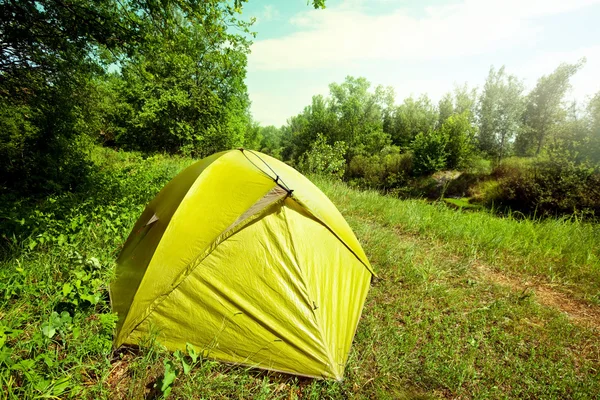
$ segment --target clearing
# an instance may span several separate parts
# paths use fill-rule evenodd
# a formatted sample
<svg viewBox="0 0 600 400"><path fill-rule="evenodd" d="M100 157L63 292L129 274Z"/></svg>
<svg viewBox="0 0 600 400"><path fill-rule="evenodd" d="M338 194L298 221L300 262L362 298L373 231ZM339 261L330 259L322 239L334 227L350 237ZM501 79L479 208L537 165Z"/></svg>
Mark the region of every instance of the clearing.
<svg viewBox="0 0 600 400"><path fill-rule="evenodd" d="M106 293L120 246L143 207L166 182L192 160L157 156L146 160L134 154L99 150L95 156L101 172L89 192L6 206L2 211L3 257L0 263L0 398L29 398L40 396L67 398L157 398L170 392L170 398L344 399L349 398L597 398L600 391L600 228L596 225L567 220L530 221L496 217L485 212L456 211L444 205L415 200L400 200L352 189L341 183L315 178L315 182L335 203L355 231L379 276L373 283L352 348L343 383L310 380L226 365L185 354L168 354L151 338L137 350L111 351L113 320Z"/></svg>

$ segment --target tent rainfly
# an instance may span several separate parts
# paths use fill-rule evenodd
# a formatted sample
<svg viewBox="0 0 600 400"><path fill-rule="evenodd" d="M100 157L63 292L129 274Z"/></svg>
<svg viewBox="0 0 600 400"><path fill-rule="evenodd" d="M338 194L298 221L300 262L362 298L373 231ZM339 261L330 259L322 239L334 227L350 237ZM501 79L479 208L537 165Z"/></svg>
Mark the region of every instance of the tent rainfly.
<svg viewBox="0 0 600 400"><path fill-rule="evenodd" d="M117 261L116 277L110 288L112 307L119 317L114 346L136 345L141 338L155 331L158 341L169 350L185 349L187 342L202 351L205 357L227 362L310 377L342 379L352 341L369 287L373 271L362 248L345 220L329 199L305 177L289 166L269 156L248 150L239 149L218 153L197 162L171 180L148 205L131 232Z"/></svg>

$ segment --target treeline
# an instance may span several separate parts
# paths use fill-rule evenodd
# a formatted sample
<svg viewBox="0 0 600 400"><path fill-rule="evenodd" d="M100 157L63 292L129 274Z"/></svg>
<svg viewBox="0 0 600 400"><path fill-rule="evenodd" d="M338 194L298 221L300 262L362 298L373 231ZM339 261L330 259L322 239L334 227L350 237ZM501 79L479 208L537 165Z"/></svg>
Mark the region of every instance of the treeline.
<svg viewBox="0 0 600 400"><path fill-rule="evenodd" d="M44 193L73 189L85 183L92 167L89 148L95 143L144 152L164 152L202 157L219 150L253 144L248 96L244 81L251 34L248 23L239 18L243 1L123 0L0 0L0 190L21 193Z"/></svg>
<svg viewBox="0 0 600 400"><path fill-rule="evenodd" d="M331 84L329 97L314 96L310 105L280 128L269 126L260 129L261 150L286 160L305 172L334 175L362 187L369 187L404 196L440 196L440 182L429 177L438 171L453 170L462 171L462 176L442 188L455 195L470 195L487 204L504 205L525 212L551 215L578 212L600 215L599 173L600 155L600 92L585 104L567 103L564 99L570 87L570 78L583 66L583 60L576 64L562 64L551 74L541 77L530 93L525 93L523 81L507 73L503 66L498 70L492 67L481 90L462 86L447 94L436 104L426 95L407 98L397 105L393 89L380 86L373 88L365 78L347 77L344 82ZM522 160L506 159L512 156L521 156ZM496 183L481 185L482 180ZM483 189L485 193L474 193Z"/></svg>
<svg viewBox="0 0 600 400"><path fill-rule="evenodd" d="M374 188L402 196L439 196L439 180L428 178L439 171L462 171L461 178L445 184L443 190L478 198L482 203L506 205L528 213L558 214L582 211L590 215L600 215L599 173L600 153L600 92L583 105L564 102L571 78L584 64L561 64L553 73L541 78L531 92L525 93L523 82L515 76L493 68L481 89L458 87L435 104L428 96L410 97L398 104L392 88L372 87L366 79L348 77L344 82L330 84L330 96L314 96L311 104L282 127L261 127L251 119L247 89L244 82L252 35L250 23L240 18L243 0L226 1L168 0L0 0L0 191L18 196L44 194L90 187L96 168L92 160L92 147L99 144L119 149L186 155L199 158L221 150L243 146L274 154L305 172L333 175L359 186ZM324 0L312 0L313 7L323 7ZM524 157L520 162L504 161L512 156Z"/></svg>

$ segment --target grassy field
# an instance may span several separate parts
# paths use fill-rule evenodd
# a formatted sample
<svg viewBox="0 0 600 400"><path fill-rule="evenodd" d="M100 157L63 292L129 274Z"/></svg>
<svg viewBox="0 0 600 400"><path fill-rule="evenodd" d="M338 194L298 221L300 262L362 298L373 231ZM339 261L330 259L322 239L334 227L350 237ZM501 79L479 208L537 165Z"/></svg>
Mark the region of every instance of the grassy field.
<svg viewBox="0 0 600 400"><path fill-rule="evenodd" d="M87 192L32 201L1 199L0 322L0 398L159 398L170 392L170 398L344 399L349 398L598 398L600 391L600 227L575 220L530 221L526 219L500 218L481 211L460 211L441 204L391 199L372 192L358 192L343 184L315 178L315 182L330 197L350 223L380 276L369 293L343 382L309 380L226 365L185 354L168 354L151 337L137 350L112 351L112 333L116 319L111 315L107 292L119 248L146 203L173 176L192 160L157 156L146 160L134 154L99 150L95 153L98 169Z"/></svg>

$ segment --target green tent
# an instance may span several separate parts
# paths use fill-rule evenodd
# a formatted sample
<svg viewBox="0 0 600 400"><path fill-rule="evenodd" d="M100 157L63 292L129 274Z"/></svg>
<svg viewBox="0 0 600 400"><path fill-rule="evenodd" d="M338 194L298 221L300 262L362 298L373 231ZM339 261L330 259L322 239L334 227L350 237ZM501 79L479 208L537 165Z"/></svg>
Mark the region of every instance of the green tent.
<svg viewBox="0 0 600 400"><path fill-rule="evenodd" d="M365 253L345 220L328 198L306 178L289 166L265 154L239 149L215 154L190 166L169 182L149 204L135 225L118 259L116 277L111 287L112 308L119 316L115 345L136 344L143 337L154 331L158 341L170 350L185 349L186 342L204 351L204 356L222 361L306 376L341 379L373 272Z"/></svg>

